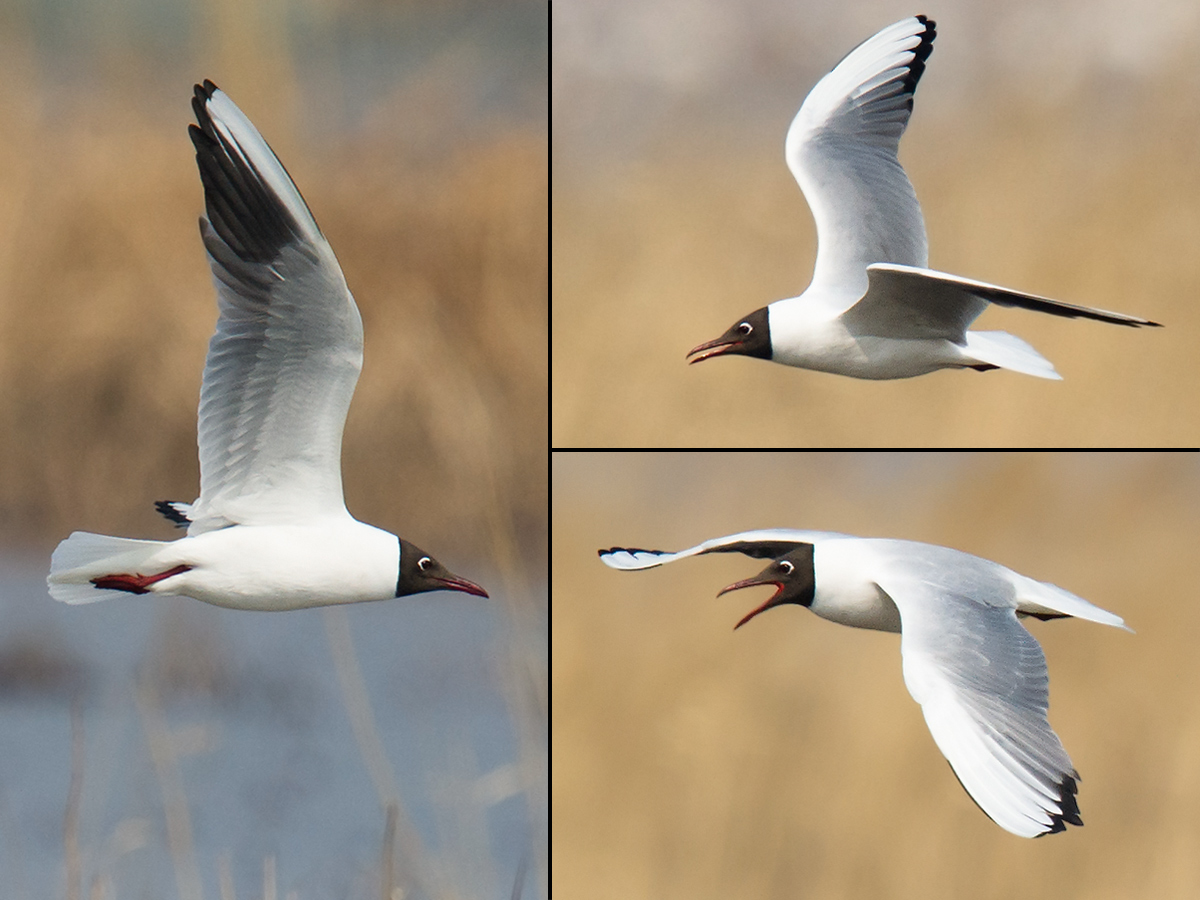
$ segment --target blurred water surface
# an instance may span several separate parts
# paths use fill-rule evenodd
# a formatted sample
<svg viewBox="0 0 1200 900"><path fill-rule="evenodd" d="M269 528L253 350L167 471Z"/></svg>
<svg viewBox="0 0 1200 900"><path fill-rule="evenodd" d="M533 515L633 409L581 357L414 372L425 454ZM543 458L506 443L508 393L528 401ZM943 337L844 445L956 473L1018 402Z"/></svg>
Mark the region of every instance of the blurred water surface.
<svg viewBox="0 0 1200 900"><path fill-rule="evenodd" d="M274 865L280 897L335 898L379 897L385 811L352 729L321 609L284 614L240 614L177 598L141 598L76 607L57 604L45 594L43 566L35 558L0 557L0 875L7 899L64 896L65 817L72 774L72 704L77 705L83 755L77 835L84 892L101 884L107 897L177 896L218 896L222 867L227 867L239 897L260 896L264 865ZM529 868L523 897L536 897L536 845L546 831L544 793L525 781L519 720L510 698L522 678L516 655L529 645L542 657L545 641L515 633L494 593L492 602L440 594L344 610L386 758L422 852L408 860L403 842L396 859L396 883L420 896L509 897L524 859ZM191 836L181 858L170 846L166 807L175 789L181 789ZM167 758L154 758L151 742L161 739Z"/></svg>

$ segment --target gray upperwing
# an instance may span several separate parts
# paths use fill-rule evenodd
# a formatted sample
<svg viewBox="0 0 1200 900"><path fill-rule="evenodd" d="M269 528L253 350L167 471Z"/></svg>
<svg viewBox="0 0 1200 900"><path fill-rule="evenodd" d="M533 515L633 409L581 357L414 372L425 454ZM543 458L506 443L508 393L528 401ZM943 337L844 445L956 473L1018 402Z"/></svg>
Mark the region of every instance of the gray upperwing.
<svg viewBox="0 0 1200 900"><path fill-rule="evenodd" d="M800 544L817 542L825 539L849 537L838 533L781 529L766 529L739 533L709 540L688 549L676 552L618 547L598 551L601 561L610 567L622 570L637 570L651 568L686 557L716 552L735 552L759 559L776 559L786 554Z"/></svg>
<svg viewBox="0 0 1200 900"><path fill-rule="evenodd" d="M1001 306L1022 308L1067 318L1084 318L1132 327L1148 326L1161 327L1160 323L1134 316L1059 301L929 269L880 262L868 268L870 286L867 294L859 303L874 316L887 316L890 309L894 327L915 329L912 335L888 332L888 336L943 337L952 340L960 327L963 331L990 303ZM939 326L948 329L945 333L935 333Z"/></svg>
<svg viewBox="0 0 1200 900"><path fill-rule="evenodd" d="M872 335L900 339L944 339L957 344L964 344L966 328L988 307L986 300L964 289L961 283L943 278L931 270L892 264L874 264L867 268L869 285L866 294L842 315L843 322L854 335Z"/></svg>

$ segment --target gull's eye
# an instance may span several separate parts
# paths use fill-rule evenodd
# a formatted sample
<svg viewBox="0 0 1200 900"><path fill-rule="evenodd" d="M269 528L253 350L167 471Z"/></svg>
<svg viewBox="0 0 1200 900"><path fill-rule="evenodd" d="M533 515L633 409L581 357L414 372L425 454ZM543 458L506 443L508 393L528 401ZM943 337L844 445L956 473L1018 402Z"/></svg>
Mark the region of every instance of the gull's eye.
<svg viewBox="0 0 1200 900"><path fill-rule="evenodd" d="M737 331L744 337L749 336L753 331L753 327L747 322L742 322L737 327Z"/></svg>
<svg viewBox="0 0 1200 900"><path fill-rule="evenodd" d="M419 559L417 563L419 570L424 571L431 565L433 561L430 557L426 556Z"/></svg>
<svg viewBox="0 0 1200 900"><path fill-rule="evenodd" d="M794 571L794 566L791 562L786 560L782 560L779 564L782 569L786 575L790 575Z"/></svg>

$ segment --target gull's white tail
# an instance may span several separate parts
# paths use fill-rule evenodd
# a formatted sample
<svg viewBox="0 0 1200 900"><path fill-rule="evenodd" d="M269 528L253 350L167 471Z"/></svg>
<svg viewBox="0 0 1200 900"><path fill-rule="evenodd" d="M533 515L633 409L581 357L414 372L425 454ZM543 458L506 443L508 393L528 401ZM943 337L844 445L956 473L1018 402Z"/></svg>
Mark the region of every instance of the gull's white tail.
<svg viewBox="0 0 1200 900"><path fill-rule="evenodd" d="M1000 331L970 331L965 334L968 354L981 362L1045 379L1062 380L1053 365L1025 341L1009 333Z"/></svg>
<svg viewBox="0 0 1200 900"><path fill-rule="evenodd" d="M58 545L52 556L50 573L47 579L50 594L54 599L71 604L82 604L129 595L123 591L100 589L91 583L91 579L122 572L136 572L146 567L147 562L169 542L129 539L83 532L75 532Z"/></svg>

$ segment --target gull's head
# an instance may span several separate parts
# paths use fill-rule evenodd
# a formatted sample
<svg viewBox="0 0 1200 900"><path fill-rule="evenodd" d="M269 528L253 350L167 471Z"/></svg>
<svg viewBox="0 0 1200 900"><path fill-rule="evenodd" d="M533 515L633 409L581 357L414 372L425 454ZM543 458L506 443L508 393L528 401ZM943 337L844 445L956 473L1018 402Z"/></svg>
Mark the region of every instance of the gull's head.
<svg viewBox="0 0 1200 900"><path fill-rule="evenodd" d="M796 604L806 607L811 606L815 593L815 576L812 544L800 544L794 550L774 561L756 576L730 585L719 592L718 596L743 588L769 584L776 586L776 591L767 601L744 616L735 626L735 630L759 614L771 608L785 604Z"/></svg>
<svg viewBox="0 0 1200 900"><path fill-rule="evenodd" d="M763 307L744 317L732 326L722 335L714 340L702 344L696 347L687 354L690 364L721 355L744 355L765 359L771 359L772 353L767 307Z"/></svg>
<svg viewBox="0 0 1200 900"><path fill-rule="evenodd" d="M479 586L450 572L432 557L407 541L400 539L401 554L396 593L396 597L437 590L446 590L457 591L488 598L487 592Z"/></svg>

